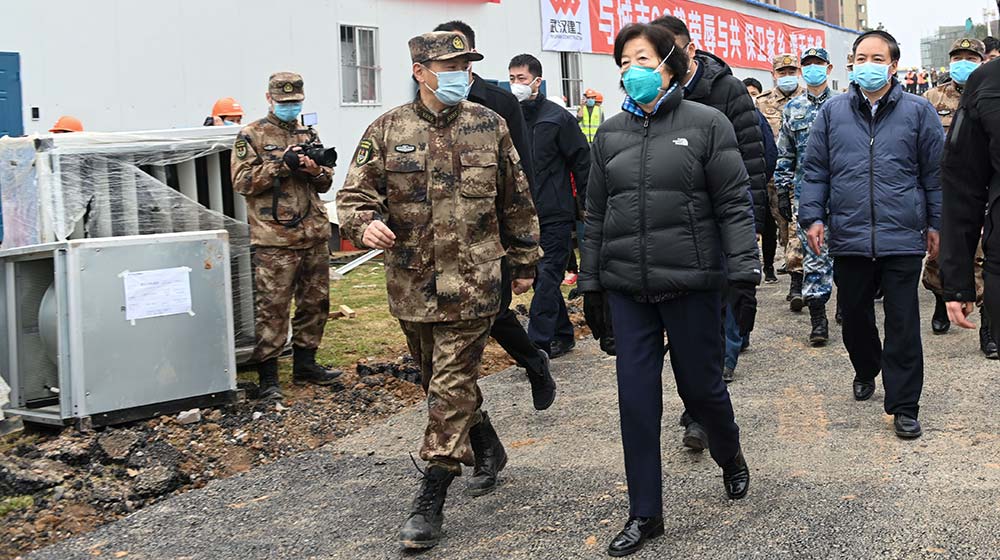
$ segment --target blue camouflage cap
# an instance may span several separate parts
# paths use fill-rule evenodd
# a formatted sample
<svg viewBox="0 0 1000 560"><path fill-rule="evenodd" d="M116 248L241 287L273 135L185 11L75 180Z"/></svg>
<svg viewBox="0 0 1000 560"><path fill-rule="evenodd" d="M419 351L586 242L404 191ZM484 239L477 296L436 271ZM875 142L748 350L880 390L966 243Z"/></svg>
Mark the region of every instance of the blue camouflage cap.
<svg viewBox="0 0 1000 560"><path fill-rule="evenodd" d="M829 52L825 48L819 47L810 47L812 48L805 49L801 55L800 62L804 62L807 58L818 58L829 64L830 62Z"/></svg>

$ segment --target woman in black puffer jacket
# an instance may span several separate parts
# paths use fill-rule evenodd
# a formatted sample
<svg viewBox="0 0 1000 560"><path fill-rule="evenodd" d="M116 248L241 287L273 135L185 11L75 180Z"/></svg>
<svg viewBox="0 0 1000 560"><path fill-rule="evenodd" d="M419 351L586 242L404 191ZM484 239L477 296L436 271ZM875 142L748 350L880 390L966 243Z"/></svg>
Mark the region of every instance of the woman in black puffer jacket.
<svg viewBox="0 0 1000 560"><path fill-rule="evenodd" d="M584 294L587 318L596 338L605 330L602 311L605 297L610 308L616 340L620 417L630 502L629 520L607 550L614 557L636 552L646 539L663 534L660 446L662 402L663 331L671 338L670 356L678 390L690 414L707 430L712 457L723 469L725 488L733 500L745 496L750 475L740 449L739 432L722 374L723 351L721 313L724 290L728 293L742 330L749 333L756 307L754 295L760 272L748 178L731 124L723 114L712 108L684 100L676 78L685 76L687 59L674 45L674 36L662 27L639 24L624 28L616 38L615 55L628 96L622 112L601 125L593 144L579 287Z"/></svg>

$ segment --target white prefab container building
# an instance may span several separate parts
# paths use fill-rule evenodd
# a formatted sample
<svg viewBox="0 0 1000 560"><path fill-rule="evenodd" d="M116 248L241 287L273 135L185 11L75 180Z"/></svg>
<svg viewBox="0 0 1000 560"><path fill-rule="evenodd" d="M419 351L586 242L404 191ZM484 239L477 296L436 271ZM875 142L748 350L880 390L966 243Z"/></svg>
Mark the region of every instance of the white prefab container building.
<svg viewBox="0 0 1000 560"><path fill-rule="evenodd" d="M306 98L304 112L318 112L320 135L326 144L336 146L346 162L369 123L382 113L411 99L414 93L406 40L445 21L461 19L476 29L476 48L487 57L474 68L482 77L506 82L508 61L516 54L532 53L542 61L548 96L576 103L583 89L592 88L604 93L607 114L618 112L622 99L617 68L609 54L592 54L589 45L614 34L622 24L665 13L683 13L702 44L719 44L729 18L731 39L741 33L748 58L753 28L735 30L737 19L720 16L720 10L757 20L756 65L733 68L737 77L755 76L768 88L773 81L759 62L781 42L783 29L796 28L820 35L836 66L833 78L837 88L847 84L844 63L856 33L751 0L411 0L316 0L281 2L256 0L150 1L112 0L48 0L4 3L4 30L0 42L0 60L8 94L0 97L0 130L13 134L45 133L61 114L77 116L89 131L156 130L200 126L217 98L235 96L248 112L245 122L264 115L267 78L273 71L292 70L304 75ZM593 41L569 51L543 50L575 43L574 38ZM338 169L335 185L341 185L347 164ZM761 19L774 24L774 29L759 25Z"/></svg>

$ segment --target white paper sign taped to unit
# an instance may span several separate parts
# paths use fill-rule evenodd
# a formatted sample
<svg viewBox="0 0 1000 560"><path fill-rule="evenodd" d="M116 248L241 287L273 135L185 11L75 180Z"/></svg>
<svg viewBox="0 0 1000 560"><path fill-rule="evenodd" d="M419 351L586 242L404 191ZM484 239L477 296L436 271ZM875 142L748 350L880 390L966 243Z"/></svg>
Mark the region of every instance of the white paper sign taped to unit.
<svg viewBox="0 0 1000 560"><path fill-rule="evenodd" d="M177 267L173 268L132 272L124 270L120 275L124 283L126 319L134 325L136 320L180 314L187 314L193 316L189 267Z"/></svg>

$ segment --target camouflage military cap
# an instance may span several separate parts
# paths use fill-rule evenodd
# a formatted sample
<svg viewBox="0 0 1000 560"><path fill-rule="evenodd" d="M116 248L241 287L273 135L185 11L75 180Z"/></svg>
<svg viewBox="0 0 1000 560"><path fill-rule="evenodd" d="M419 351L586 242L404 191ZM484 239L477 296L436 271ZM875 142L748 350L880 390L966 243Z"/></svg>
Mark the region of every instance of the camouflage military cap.
<svg viewBox="0 0 1000 560"><path fill-rule="evenodd" d="M478 61L484 58L481 54L471 51L466 39L462 34L453 32L430 32L411 38L408 43L412 62L417 63L448 60L461 57L471 61Z"/></svg>
<svg viewBox="0 0 1000 560"><path fill-rule="evenodd" d="M774 57L772 61L774 70L776 71L785 68L799 68L799 62L794 54L788 53L783 54L779 54Z"/></svg>
<svg viewBox="0 0 1000 560"><path fill-rule="evenodd" d="M818 58L828 63L830 62L829 52L825 49L820 47L811 47L803 51L800 62L804 62L807 58Z"/></svg>
<svg viewBox="0 0 1000 560"><path fill-rule="evenodd" d="M948 56L952 56L961 51L968 51L977 54L981 59L985 57L986 48L983 42L974 38L960 38L954 42Z"/></svg>
<svg viewBox="0 0 1000 560"><path fill-rule="evenodd" d="M270 76L268 90L272 99L276 102L291 102L304 100L304 91L303 80L300 74L289 72L278 72Z"/></svg>

